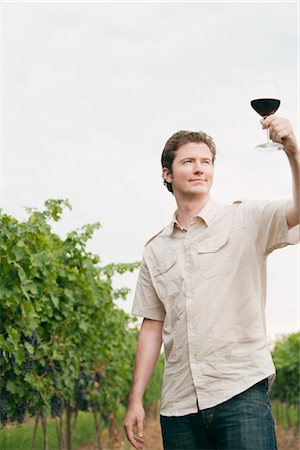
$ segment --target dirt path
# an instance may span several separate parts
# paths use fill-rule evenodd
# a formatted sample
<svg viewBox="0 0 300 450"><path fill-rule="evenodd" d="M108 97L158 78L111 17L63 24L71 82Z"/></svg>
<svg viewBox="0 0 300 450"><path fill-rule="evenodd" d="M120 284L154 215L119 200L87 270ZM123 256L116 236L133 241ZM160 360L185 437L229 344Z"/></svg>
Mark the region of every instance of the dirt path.
<svg viewBox="0 0 300 450"><path fill-rule="evenodd" d="M160 428L159 422L159 418L155 418L151 416L146 419L145 424L145 445L144 450L163 450ZM131 450L134 448L126 441L125 434L122 429L121 433L121 440L113 444L109 444L108 439L107 433L103 433L102 437L103 445L103 450ZM97 450L96 444L91 444L86 446L80 447L80 450Z"/></svg>
<svg viewBox="0 0 300 450"><path fill-rule="evenodd" d="M284 430L281 426L277 425L276 428L276 434L277 438L278 450L300 450L299 430L288 430Z"/></svg>
<svg viewBox="0 0 300 450"><path fill-rule="evenodd" d="M161 436L160 427L158 418L149 417L145 423L145 445L144 450L163 450ZM299 433L289 430L285 431L281 427L277 425L276 430L278 450L299 450L300 448ZM106 443L104 445L103 450L132 450L133 448L126 441L122 435L122 441L117 445L113 446ZM97 450L96 445L81 447L80 450Z"/></svg>

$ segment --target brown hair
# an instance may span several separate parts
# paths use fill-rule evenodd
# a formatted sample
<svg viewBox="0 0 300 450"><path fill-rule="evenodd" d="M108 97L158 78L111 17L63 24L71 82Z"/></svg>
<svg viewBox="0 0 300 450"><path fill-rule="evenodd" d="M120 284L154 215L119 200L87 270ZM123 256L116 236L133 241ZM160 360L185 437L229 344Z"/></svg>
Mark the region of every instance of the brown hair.
<svg viewBox="0 0 300 450"><path fill-rule="evenodd" d="M212 154L212 163L214 163L216 156L216 147L212 137L201 131L197 132L187 131L182 130L173 134L167 141L163 150L161 157L161 162L162 168L167 168L172 174L172 164L174 160L177 151L179 147L185 144L190 142L201 143L205 143L209 148ZM174 193L173 192L172 184L164 180L164 184L170 192Z"/></svg>

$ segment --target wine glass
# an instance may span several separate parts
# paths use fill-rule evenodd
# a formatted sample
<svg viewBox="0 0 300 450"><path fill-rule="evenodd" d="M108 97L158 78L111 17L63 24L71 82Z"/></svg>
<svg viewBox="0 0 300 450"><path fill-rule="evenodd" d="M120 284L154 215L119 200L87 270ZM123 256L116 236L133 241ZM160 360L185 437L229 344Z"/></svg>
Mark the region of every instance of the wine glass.
<svg viewBox="0 0 300 450"><path fill-rule="evenodd" d="M264 118L276 112L280 105L280 101L278 98L278 89L274 81L269 79L261 79L256 81L255 88L252 95L253 95L254 99L250 101L252 107L258 114ZM266 129L267 137L267 142L256 146L255 149L262 152L270 152L284 149L283 148L283 145L279 143L270 140L269 132L269 128Z"/></svg>

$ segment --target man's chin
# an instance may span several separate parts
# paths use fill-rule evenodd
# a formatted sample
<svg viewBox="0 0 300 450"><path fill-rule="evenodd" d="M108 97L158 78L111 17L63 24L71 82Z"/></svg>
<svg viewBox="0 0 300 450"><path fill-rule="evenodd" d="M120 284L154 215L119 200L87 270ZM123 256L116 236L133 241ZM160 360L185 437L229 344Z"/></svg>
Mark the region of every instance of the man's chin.
<svg viewBox="0 0 300 450"><path fill-rule="evenodd" d="M192 193L196 193L195 194L199 193L200 194L204 194L209 192L209 188L207 186L199 185L200 186L195 186L194 188L189 190L191 194Z"/></svg>

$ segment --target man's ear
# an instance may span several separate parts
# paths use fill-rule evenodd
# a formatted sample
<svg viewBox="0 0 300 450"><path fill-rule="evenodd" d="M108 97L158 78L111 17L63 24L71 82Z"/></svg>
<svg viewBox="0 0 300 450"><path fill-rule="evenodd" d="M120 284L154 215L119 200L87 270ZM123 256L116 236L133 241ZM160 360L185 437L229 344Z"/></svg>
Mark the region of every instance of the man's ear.
<svg viewBox="0 0 300 450"><path fill-rule="evenodd" d="M172 176L169 170L165 166L162 171L162 176L165 181L169 183L173 182L172 181Z"/></svg>

